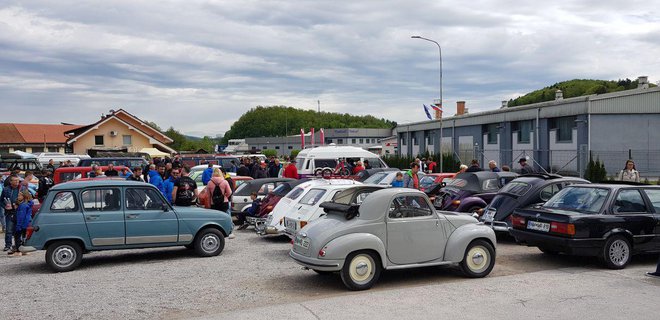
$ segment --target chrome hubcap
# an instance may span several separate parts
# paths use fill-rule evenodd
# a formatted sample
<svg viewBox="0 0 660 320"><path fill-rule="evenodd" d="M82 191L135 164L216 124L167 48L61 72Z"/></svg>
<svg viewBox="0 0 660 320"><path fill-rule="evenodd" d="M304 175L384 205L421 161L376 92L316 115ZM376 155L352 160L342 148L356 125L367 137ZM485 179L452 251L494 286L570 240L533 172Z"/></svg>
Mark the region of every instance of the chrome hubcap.
<svg viewBox="0 0 660 320"><path fill-rule="evenodd" d="M206 234L202 239L202 249L206 252L212 252L216 250L219 246L219 239L217 235L213 234Z"/></svg>
<svg viewBox="0 0 660 320"><path fill-rule="evenodd" d="M361 276L363 276L367 273L368 269L368 265L366 263L362 262L361 262L357 264L356 269L356 273Z"/></svg>
<svg viewBox="0 0 660 320"><path fill-rule="evenodd" d="M75 262L76 256L76 252L72 247L68 246L59 246L53 253L53 260L57 265L61 267L65 267L69 266Z"/></svg>
<svg viewBox="0 0 660 320"><path fill-rule="evenodd" d="M375 264L373 259L369 255L361 254L356 256L350 261L349 270L351 280L358 284L365 284L369 282L373 277L375 273Z"/></svg>
<svg viewBox="0 0 660 320"><path fill-rule="evenodd" d="M476 273L484 272L488 267L490 262L490 258L489 253L485 247L479 246L475 246L470 249L467 254L466 259L467 265L469 269Z"/></svg>
<svg viewBox="0 0 660 320"><path fill-rule="evenodd" d="M621 240L615 240L611 245L609 249L609 256L612 263L618 266L620 266L626 263L628 259L629 255L629 250L628 246L625 241Z"/></svg>
<svg viewBox="0 0 660 320"><path fill-rule="evenodd" d="M484 260L484 256L481 253L477 252L472 257L472 259L473 263L478 265L482 264Z"/></svg>

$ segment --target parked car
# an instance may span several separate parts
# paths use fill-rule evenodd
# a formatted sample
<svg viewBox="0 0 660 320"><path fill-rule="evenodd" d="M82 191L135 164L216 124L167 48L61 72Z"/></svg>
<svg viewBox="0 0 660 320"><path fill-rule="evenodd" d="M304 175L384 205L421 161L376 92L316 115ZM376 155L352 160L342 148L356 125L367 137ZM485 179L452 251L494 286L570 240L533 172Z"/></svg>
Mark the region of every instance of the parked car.
<svg viewBox="0 0 660 320"><path fill-rule="evenodd" d="M435 200L435 196L439 194L442 188L446 187L445 178L450 179L454 178L456 175L456 173L430 173L420 178L420 189L428 195L432 202Z"/></svg>
<svg viewBox="0 0 660 320"><path fill-rule="evenodd" d="M384 172L386 172L401 171L397 168L388 168L384 167L382 168L378 168L366 169L359 172L354 176L354 180L358 181L363 182L370 177L377 173Z"/></svg>
<svg viewBox="0 0 660 320"><path fill-rule="evenodd" d="M77 166L79 167L61 167L54 170L53 177L54 184L57 184L87 177L88 173L91 172L92 168L91 166L83 167ZM117 166L113 168L119 172L125 168L132 173L131 169L123 166ZM105 172L108 168L108 166L100 166L101 170Z"/></svg>
<svg viewBox="0 0 660 320"><path fill-rule="evenodd" d="M296 157L296 166L300 177L322 176L332 175L335 170L346 172L340 175L345 176L349 176L352 169L351 164L360 161L364 163L364 160L368 160L372 168L387 168L387 166L378 155L358 147L348 146L338 146L334 144L313 148L308 148L300 151ZM345 161L345 168L336 168L341 161Z"/></svg>
<svg viewBox="0 0 660 320"><path fill-rule="evenodd" d="M368 184L375 184L387 186L390 186L392 182L396 179L396 173L400 172L405 175L406 171L400 171L398 168L393 171L387 171L379 172L375 173L365 180L364 179L363 183ZM418 176L420 180L426 175L422 172L418 172Z"/></svg>
<svg viewBox="0 0 660 320"><path fill-rule="evenodd" d="M282 198L288 194L289 192L302 183L309 181L308 179L299 179L301 180L296 180L282 183L262 199L261 208L260 206L259 215L260 217L264 217L268 215Z"/></svg>
<svg viewBox="0 0 660 320"><path fill-rule="evenodd" d="M376 283L383 269L398 269L442 265L459 265L464 274L469 277L484 277L490 273L495 263L496 249L496 240L494 231L468 215L436 211L424 193L418 190L399 188L387 188L370 194L361 205L332 203L324 206L328 216L310 223L300 230L293 241L293 246L289 254L297 263L318 273L339 272L346 287L352 290L361 290L368 289Z"/></svg>
<svg viewBox="0 0 660 320"><path fill-rule="evenodd" d="M368 194L376 190L382 189L384 186L369 185L371 186L359 186L362 184L356 181L355 184L346 184L318 186L310 189L300 200L293 210L289 211L284 217L283 223L285 227L284 234L293 239L296 233L307 224L325 215L323 208L319 205L327 201L335 201L346 204L355 203L361 203ZM343 192L349 190L349 192Z"/></svg>
<svg viewBox="0 0 660 320"><path fill-rule="evenodd" d="M494 197L499 189L512 180L516 178L518 174L511 172L498 172L482 171L480 172L467 172L458 174L452 179L445 179L446 185L435 198L434 203L435 207L442 210L462 212L477 213L482 209L486 207Z"/></svg>
<svg viewBox="0 0 660 320"><path fill-rule="evenodd" d="M288 178L266 178L260 179L249 180L245 182L234 191L231 203L231 212L233 216L240 212L247 210L252 203L251 193L256 191L258 199L263 199L269 192L273 191L276 187L285 182L289 182L295 180Z"/></svg>
<svg viewBox="0 0 660 320"><path fill-rule="evenodd" d="M507 232L511 226L511 215L515 209L519 209L536 204L540 205L551 198L555 194L567 186L575 184L587 184L591 182L580 178L572 177L563 177L558 175L538 174L527 175L521 176L508 183L498 191L496 195L484 210L480 220L493 227L494 231Z"/></svg>
<svg viewBox="0 0 660 320"><path fill-rule="evenodd" d="M194 250L200 256L216 256L223 251L226 237L232 232L233 225L230 216L222 212L194 207L172 207L154 185L120 179L91 179L60 184L51 188L40 210L34 218L27 232L25 245L19 249L24 252L39 250L46 250L45 259L49 267L56 272L71 271L80 265L83 253L100 250L130 249L171 246L185 246Z"/></svg>
<svg viewBox="0 0 660 320"><path fill-rule="evenodd" d="M102 166L107 166L110 162L115 166L123 166L131 168L139 167L144 168L148 163L148 161L141 157L108 157L104 158L98 158L82 159L78 162L78 166L84 167L86 166L90 166L94 164Z"/></svg>
<svg viewBox="0 0 660 320"><path fill-rule="evenodd" d="M317 186L328 185L347 184L351 185L357 183L353 180L349 179L315 179L300 184L294 188L274 206L270 214L267 216L265 225L263 227L257 226L256 230L259 235L278 235L283 233L285 227L283 221L284 216L289 212L293 210L298 203L306 194L310 189Z"/></svg>
<svg viewBox="0 0 660 320"><path fill-rule="evenodd" d="M630 261L633 254L660 252L660 187L655 186L616 184L593 184L591 185L573 185L565 188L551 198L542 206L514 210L512 217L512 226L511 233L519 243L537 247L542 251L549 254L564 253L571 255L596 256L610 269L623 269Z"/></svg>
<svg viewBox="0 0 660 320"><path fill-rule="evenodd" d="M45 152L36 154L38 161L45 167L49 162L52 158L55 167L58 167L60 162L65 162L69 159L73 165L77 165L80 159L88 159L91 157L88 155L84 155L66 154L54 152Z"/></svg>
<svg viewBox="0 0 660 320"><path fill-rule="evenodd" d="M36 157L26 157L13 153L4 153L0 155L0 171L10 171L19 170L23 172L27 171L31 171L35 173L35 175L40 176L43 169L41 164Z"/></svg>

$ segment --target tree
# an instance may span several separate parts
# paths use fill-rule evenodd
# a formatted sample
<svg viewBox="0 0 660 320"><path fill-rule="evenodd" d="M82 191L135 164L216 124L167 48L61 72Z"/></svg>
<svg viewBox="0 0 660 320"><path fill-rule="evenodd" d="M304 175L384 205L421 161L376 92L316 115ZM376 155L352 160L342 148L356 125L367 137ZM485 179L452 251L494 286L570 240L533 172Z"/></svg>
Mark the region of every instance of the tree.
<svg viewBox="0 0 660 320"><path fill-rule="evenodd" d="M593 183L597 183L607 181L607 173L604 164L598 158L594 161L591 153L590 152L589 162L585 171L584 178L589 181Z"/></svg>

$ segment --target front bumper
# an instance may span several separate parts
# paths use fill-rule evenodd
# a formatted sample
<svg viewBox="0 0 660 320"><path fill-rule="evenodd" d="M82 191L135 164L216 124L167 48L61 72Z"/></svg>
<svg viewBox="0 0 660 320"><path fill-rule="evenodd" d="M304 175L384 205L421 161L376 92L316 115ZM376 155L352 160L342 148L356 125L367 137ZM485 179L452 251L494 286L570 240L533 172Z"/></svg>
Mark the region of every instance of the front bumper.
<svg viewBox="0 0 660 320"><path fill-rule="evenodd" d="M325 260L304 256L291 250L290 249L289 255L295 262L307 268L322 271L330 271L332 272L341 270L343 266L344 262L343 260Z"/></svg>
<svg viewBox="0 0 660 320"><path fill-rule="evenodd" d="M600 256L605 240L592 238L583 239L565 238L548 234L544 234L511 228L509 230L511 234L516 240L520 244L531 246L541 247L545 249L565 253L570 255L591 256Z"/></svg>

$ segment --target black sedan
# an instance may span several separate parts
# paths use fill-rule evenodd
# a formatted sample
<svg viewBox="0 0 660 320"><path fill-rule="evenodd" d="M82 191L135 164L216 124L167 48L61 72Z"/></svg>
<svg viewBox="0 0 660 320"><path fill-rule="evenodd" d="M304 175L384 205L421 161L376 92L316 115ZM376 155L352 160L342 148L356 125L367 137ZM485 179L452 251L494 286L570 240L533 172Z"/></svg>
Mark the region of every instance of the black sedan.
<svg viewBox="0 0 660 320"><path fill-rule="evenodd" d="M495 231L502 232L507 232L511 226L511 215L515 209L523 208L535 204L539 205L550 199L554 195L567 186L575 184L586 184L590 182L581 178L571 177L563 177L558 175L548 174L531 174L522 176L510 182L500 189L492 200L484 210L480 220L491 225Z"/></svg>
<svg viewBox="0 0 660 320"><path fill-rule="evenodd" d="M633 254L660 252L660 187L617 184L595 184L591 185L573 185L563 189L540 207L515 210L512 216L512 226L511 233L519 243L537 247L545 253L562 253L585 256L597 256L608 268L617 269L624 268L630 261Z"/></svg>

